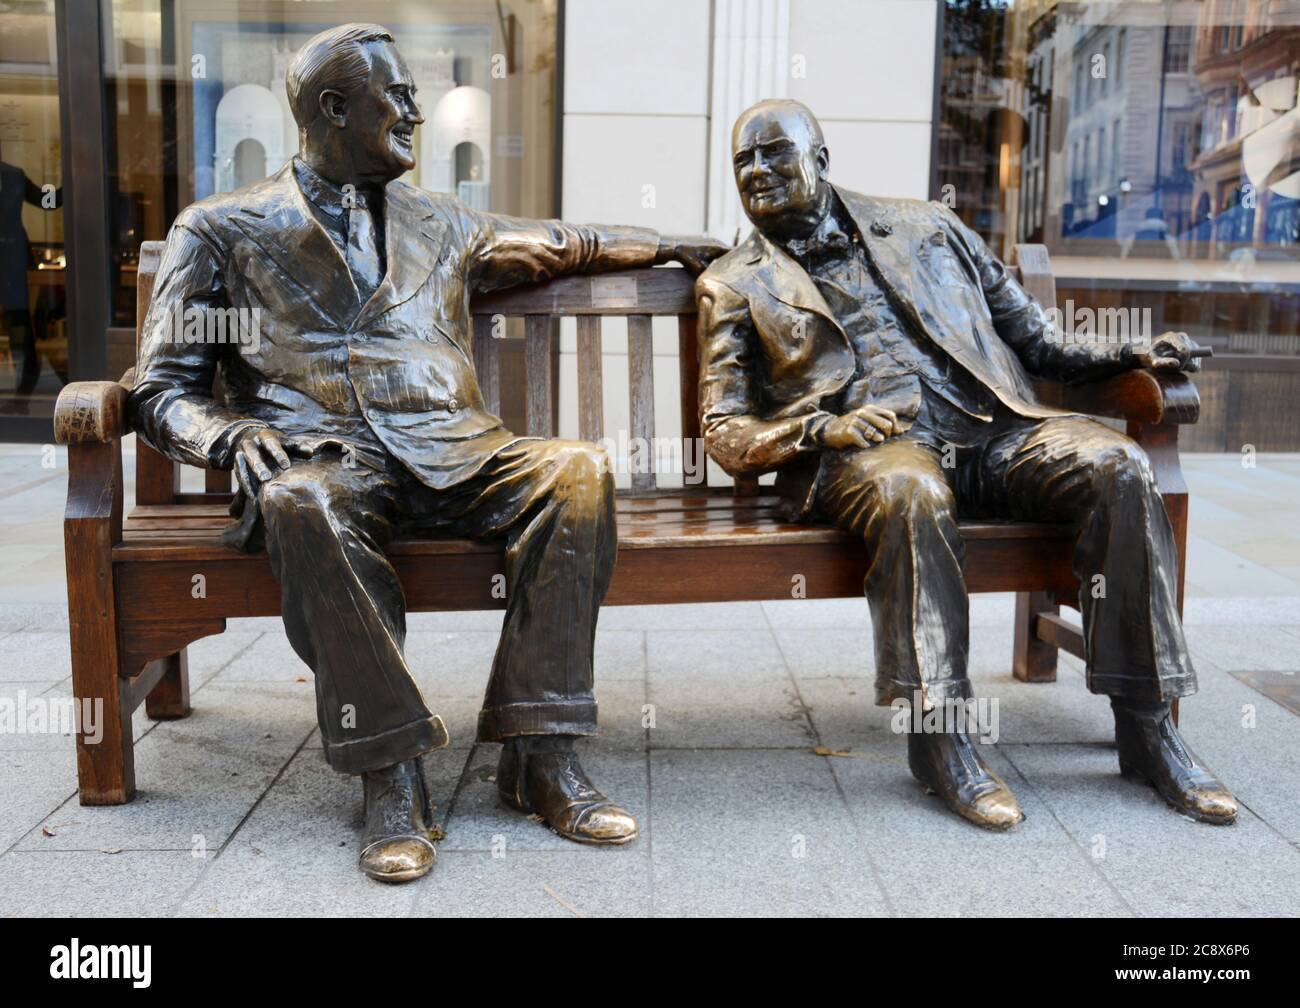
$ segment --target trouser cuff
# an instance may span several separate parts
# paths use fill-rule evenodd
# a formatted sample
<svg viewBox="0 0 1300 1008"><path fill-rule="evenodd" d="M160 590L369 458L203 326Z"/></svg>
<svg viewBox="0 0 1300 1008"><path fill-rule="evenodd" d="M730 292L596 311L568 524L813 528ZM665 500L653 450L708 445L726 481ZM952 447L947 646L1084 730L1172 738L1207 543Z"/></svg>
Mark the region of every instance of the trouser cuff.
<svg viewBox="0 0 1300 1008"><path fill-rule="evenodd" d="M527 735L563 735L590 736L596 734L597 705L595 700L513 703L486 707L480 712L477 742L500 742L512 737Z"/></svg>
<svg viewBox="0 0 1300 1008"><path fill-rule="evenodd" d="M344 741L324 741L324 751L327 762L333 769L350 774L358 774L381 769L449 745L449 736L441 718L435 714L431 716L366 738Z"/></svg>
<svg viewBox="0 0 1300 1008"><path fill-rule="evenodd" d="M1087 679L1090 692L1109 696L1130 702L1156 704L1166 702L1198 692L1195 674L1184 674L1162 678L1140 677L1122 674L1090 672Z"/></svg>
<svg viewBox="0 0 1300 1008"><path fill-rule="evenodd" d="M921 692L928 703L937 704L954 699L965 700L973 697L973 689L968 678L964 676L919 683L914 681L908 682L892 679L878 678L875 685L876 706L890 706L899 698L911 704L916 693Z"/></svg>

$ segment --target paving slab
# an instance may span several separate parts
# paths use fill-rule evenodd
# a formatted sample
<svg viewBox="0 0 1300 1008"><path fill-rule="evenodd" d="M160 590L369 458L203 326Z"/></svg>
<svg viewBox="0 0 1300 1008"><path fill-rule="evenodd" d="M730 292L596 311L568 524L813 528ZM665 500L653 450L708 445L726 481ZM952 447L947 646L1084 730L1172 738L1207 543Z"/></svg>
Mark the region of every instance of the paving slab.
<svg viewBox="0 0 1300 1008"><path fill-rule="evenodd" d="M0 857L0 913L12 917L80 918L85 917L167 917L173 904L202 871L202 862L183 851L123 851L118 853L41 851L12 851Z"/></svg>
<svg viewBox="0 0 1300 1008"><path fill-rule="evenodd" d="M302 751L293 760L226 847L209 852L202 873L176 910L179 914L197 916L358 916L399 917L409 913L416 895L413 886L393 886L367 879L356 867L362 823L362 795L357 778L331 770L317 752ZM443 822L464 761L428 759L424 765L436 822Z"/></svg>
<svg viewBox="0 0 1300 1008"><path fill-rule="evenodd" d="M1127 916L1134 912L1105 876L1093 869L1075 839L1054 818L1048 805L1024 782L995 746L981 746L981 755L1010 786L1027 818L1005 834L982 830L951 813L938 797L927 794L907 770L905 739L872 736L849 758L828 758L828 763L845 792L862 841L881 865L881 880L893 906L906 916L995 917L1048 916Z"/></svg>
<svg viewBox="0 0 1300 1008"><path fill-rule="evenodd" d="M647 663L651 679L668 677L683 678L695 681L724 676L733 686L745 683L787 679L788 671L781 649L768 627L746 629L735 628L680 631L648 631L646 635Z"/></svg>
<svg viewBox="0 0 1300 1008"><path fill-rule="evenodd" d="M223 844L308 735L314 722L314 703L300 688L244 685L240 688L208 687L202 696L213 705L200 707L187 719L161 723L135 747L137 797L124 806L81 807L73 797L45 818L43 825L64 824L49 837L34 827L18 848L24 850L187 850L200 840L209 849Z"/></svg>
<svg viewBox="0 0 1300 1008"><path fill-rule="evenodd" d="M569 844L571 851L505 849L496 857L489 851L449 850L441 854L434 872L416 884L410 916L438 918L461 917L513 917L548 918L599 917L645 917L650 915L650 850L643 838L628 845L602 848Z"/></svg>
<svg viewBox="0 0 1300 1008"><path fill-rule="evenodd" d="M806 748L814 744L812 729L797 687L790 679L727 683L726 677L717 675L691 680L681 676L665 676L651 672L649 699L655 710L655 728L649 732L651 748L705 748L720 749L741 748Z"/></svg>
<svg viewBox="0 0 1300 1008"><path fill-rule="evenodd" d="M878 881L872 853L865 848L826 759L806 751L716 750L657 750L651 753L651 829L654 913L667 916L886 916L892 912Z"/></svg>
<svg viewBox="0 0 1300 1008"><path fill-rule="evenodd" d="M1090 745L1022 746L1005 745L998 747L1029 784L1029 791L1044 805L1139 916L1294 916L1300 913L1300 851L1253 813L1244 813L1235 826L1215 826L1191 821L1170 810L1150 786L1119 777L1113 751Z"/></svg>

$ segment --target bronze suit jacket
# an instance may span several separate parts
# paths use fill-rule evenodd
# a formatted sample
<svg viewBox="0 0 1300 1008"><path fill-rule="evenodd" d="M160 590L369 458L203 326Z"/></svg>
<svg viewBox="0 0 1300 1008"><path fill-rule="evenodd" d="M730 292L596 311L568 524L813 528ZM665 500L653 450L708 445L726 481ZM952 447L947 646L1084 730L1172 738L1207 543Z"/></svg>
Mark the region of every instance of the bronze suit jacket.
<svg viewBox="0 0 1300 1008"><path fill-rule="evenodd" d="M856 365L849 340L806 270L756 229L747 240L713 263L697 280L696 295L699 312L701 425L708 453L733 477L778 470L777 491L790 501L792 514L805 518L812 510L819 450L815 437L833 416L821 406L851 379ZM1030 374L1066 381L1084 380L1122 370L1121 347L1064 342L1043 311L974 232L942 203L869 197L838 188L836 192L858 228L886 296L899 317L915 335L930 340L1015 413L1029 418L1068 414L1035 399Z"/></svg>
<svg viewBox="0 0 1300 1008"><path fill-rule="evenodd" d="M451 196L432 194L395 181L385 188L386 275L372 297L363 305L339 249L311 213L289 163L274 176L237 192L207 198L180 213L167 239L146 321L130 406L134 424L149 443L180 463L229 469L236 434L261 423L281 431L292 453L309 454L326 442L398 460L428 487L446 488L468 477L486 462L496 441L512 439L497 417L486 411L472 365L469 294L569 272L592 272L654 263L659 235L647 229L571 225L477 212ZM256 336L241 343L177 340L175 310L240 309L256 322ZM224 378L225 402L214 402L211 383L218 367Z"/></svg>

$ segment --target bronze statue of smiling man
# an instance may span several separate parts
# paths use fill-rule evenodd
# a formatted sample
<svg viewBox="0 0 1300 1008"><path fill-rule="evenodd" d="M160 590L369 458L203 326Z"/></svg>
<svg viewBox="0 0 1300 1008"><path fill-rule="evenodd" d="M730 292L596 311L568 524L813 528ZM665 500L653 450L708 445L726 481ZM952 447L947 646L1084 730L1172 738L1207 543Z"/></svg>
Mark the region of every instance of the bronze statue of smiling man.
<svg viewBox="0 0 1300 1008"><path fill-rule="evenodd" d="M1176 554L1172 532L1146 456L1133 441L1102 424L1037 402L1029 376L1079 381L1136 367L1194 370L1193 346L1182 333L1166 333L1142 348L1061 341L1042 310L971 230L942 203L869 197L834 186L828 181L829 153L814 114L796 101L765 101L742 113L733 130L733 168L743 206L755 229L746 241L713 263L698 280L702 428L710 455L733 476L777 471L777 486L794 518L829 521L862 537L870 558L864 587L874 626L877 703L902 700L925 709L972 695L967 673L969 623L958 515L1069 523L1077 530L1073 568L1085 590L1103 575L1106 592L1081 591L1089 689L1111 698L1121 772L1147 780L1177 810L1210 823L1232 823L1238 810L1234 798L1185 746L1171 718L1171 701L1197 688L1176 605ZM1023 818L1016 799L960 729L907 734L911 772L961 816L988 829L1009 829Z"/></svg>
<svg viewBox="0 0 1300 1008"><path fill-rule="evenodd" d="M404 659L405 605L401 584L382 547L403 528L506 541L508 607L478 726L478 739L503 744L496 784L505 803L537 815L564 837L592 844L622 844L637 836L636 820L592 785L578 761L573 741L597 730L591 656L597 613L612 571L615 543L612 476L595 444L519 437L485 409L472 364L468 295L527 281L677 260L698 271L724 249L712 239L667 239L648 229L577 225L483 213L396 180L414 166L413 131L422 121L411 75L386 28L351 23L322 33L304 44L287 73L288 99L299 128L300 153L271 178L191 205L177 217L163 252L130 404L134 426L151 445L182 463L235 470L240 488L226 542L237 549L265 549L281 587L283 621L290 643L315 674L318 721L329 765L363 779L365 827L359 866L374 879L401 883L427 874L435 858L419 756L447 743L443 721L430 709ZM245 311L261 320L258 340L239 345L171 340L168 320L191 311ZM220 402L211 393L218 370L225 389Z"/></svg>

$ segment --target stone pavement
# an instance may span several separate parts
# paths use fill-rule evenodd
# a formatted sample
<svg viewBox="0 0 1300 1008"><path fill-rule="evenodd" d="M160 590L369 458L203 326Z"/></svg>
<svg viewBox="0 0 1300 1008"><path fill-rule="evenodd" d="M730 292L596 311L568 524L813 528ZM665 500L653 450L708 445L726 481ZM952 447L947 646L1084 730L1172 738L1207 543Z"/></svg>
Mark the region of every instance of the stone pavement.
<svg viewBox="0 0 1300 1008"><path fill-rule="evenodd" d="M1043 915L1294 915L1300 912L1300 719L1279 700L1295 704L1300 656L1300 456L1264 456L1249 470L1234 456L1191 456L1186 465L1193 493L1186 627L1203 688L1183 706L1183 727L1196 750L1237 791L1243 814L1232 829L1191 823L1166 809L1151 790L1118 778L1107 703L1085 692L1079 664L1065 658L1056 684L1022 685L1010 677L1012 597L981 595L972 602L972 672L978 695L999 701L998 741L985 751L1021 800L1028 821L1008 835L986 834L956 819L914 783L887 711L872 707L870 629L863 600L606 609L598 636L597 685L604 734L583 749L593 779L641 816L642 839L619 850L578 847L500 806L494 794L495 747L473 745L474 720L501 618L495 613L412 615L408 651L433 705L448 722L453 746L427 759L444 839L433 875L405 888L370 883L355 870L360 787L326 768L319 750L310 679L274 620L232 621L227 632L191 646L194 715L176 723L136 719L139 797L125 808L83 808L76 803L73 740L59 734L0 734L0 913L7 915ZM70 695L60 524L67 470L61 453L44 469L39 445L0 448L0 700ZM642 727L648 704L656 726Z"/></svg>

